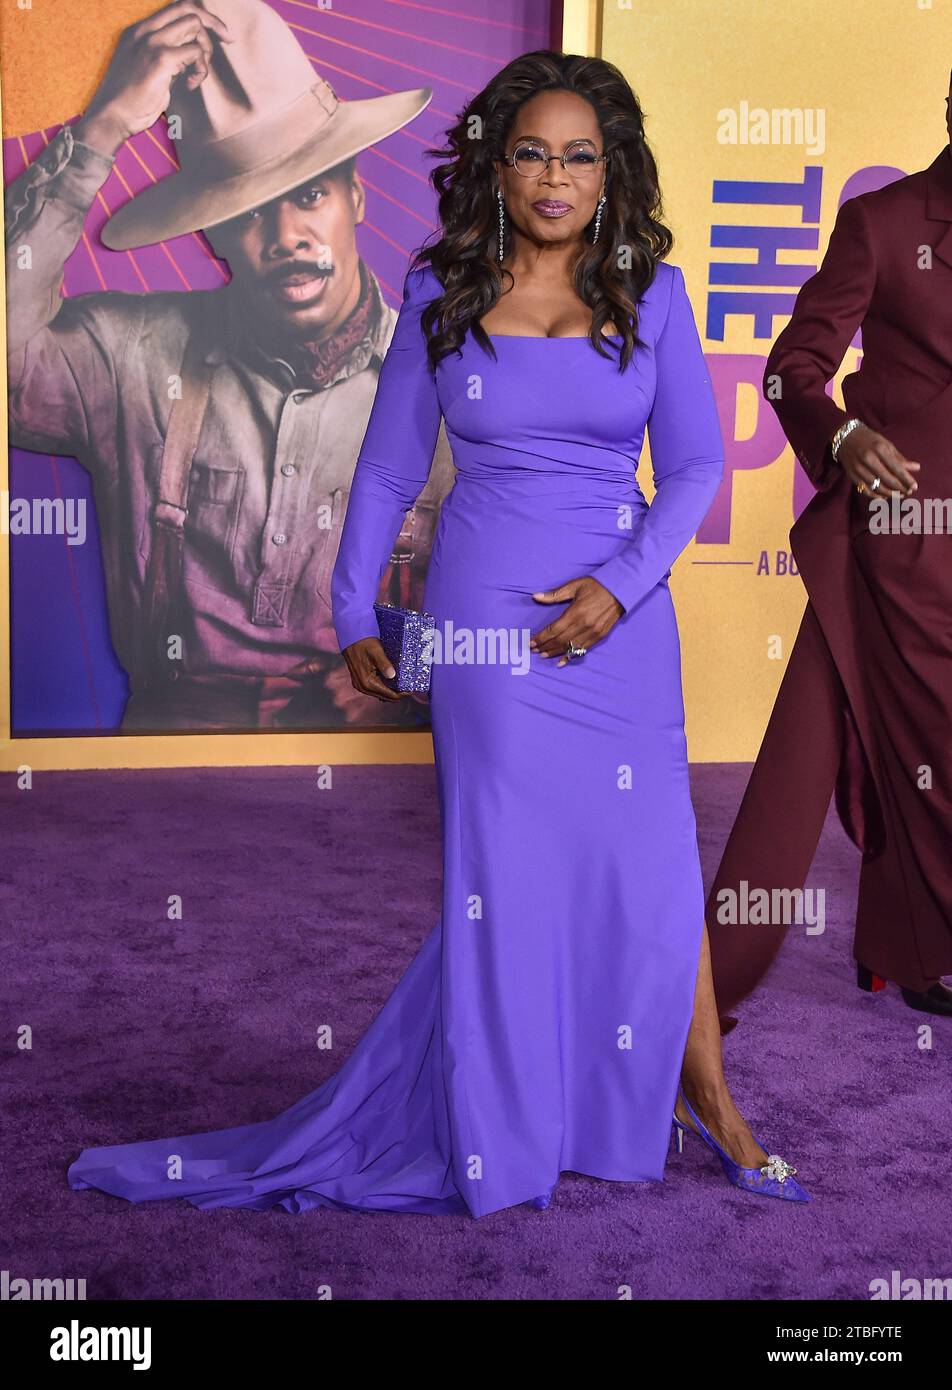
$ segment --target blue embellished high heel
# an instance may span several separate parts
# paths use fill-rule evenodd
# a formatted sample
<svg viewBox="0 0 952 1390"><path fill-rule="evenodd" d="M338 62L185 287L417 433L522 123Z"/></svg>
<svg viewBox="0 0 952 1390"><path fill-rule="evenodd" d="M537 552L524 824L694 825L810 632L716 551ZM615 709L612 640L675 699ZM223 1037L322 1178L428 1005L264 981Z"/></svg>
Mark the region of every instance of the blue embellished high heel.
<svg viewBox="0 0 952 1390"><path fill-rule="evenodd" d="M806 1202L811 1200L810 1196L794 1177L797 1170L778 1155L770 1155L767 1163L764 1167L744 1168L731 1159L700 1120L681 1090L680 1095L689 1114L697 1127L697 1134L718 1156L727 1177L733 1185L756 1194L793 1201ZM676 1147L679 1153L683 1152L684 1135L692 1131L675 1116L673 1118Z"/></svg>

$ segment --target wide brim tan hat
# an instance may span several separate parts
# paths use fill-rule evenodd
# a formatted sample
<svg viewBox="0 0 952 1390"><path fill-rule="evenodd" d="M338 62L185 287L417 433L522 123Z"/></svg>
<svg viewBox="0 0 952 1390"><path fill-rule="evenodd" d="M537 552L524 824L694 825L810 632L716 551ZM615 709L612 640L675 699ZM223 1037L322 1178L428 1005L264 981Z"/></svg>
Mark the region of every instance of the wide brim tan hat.
<svg viewBox="0 0 952 1390"><path fill-rule="evenodd" d="M209 72L199 87L189 90L181 80L174 83L167 116L182 133L176 142L181 168L134 196L105 223L101 233L102 242L113 251L131 249L217 225L284 194L309 179L314 178L404 127L430 103L432 92L426 87L364 100L340 101L329 84L317 75L290 28L264 0L212 0L206 7L224 20L234 41L224 45L210 29L214 51Z"/></svg>

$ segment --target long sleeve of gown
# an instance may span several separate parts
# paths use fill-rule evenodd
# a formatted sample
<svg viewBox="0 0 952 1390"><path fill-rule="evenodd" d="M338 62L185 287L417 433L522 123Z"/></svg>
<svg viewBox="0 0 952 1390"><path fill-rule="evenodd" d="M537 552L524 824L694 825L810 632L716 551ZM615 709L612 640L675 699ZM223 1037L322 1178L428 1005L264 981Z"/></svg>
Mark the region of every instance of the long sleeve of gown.
<svg viewBox="0 0 952 1390"><path fill-rule="evenodd" d="M427 271L414 268L405 277L402 304L386 356L381 367L372 409L357 461L331 585L333 621L341 651L359 639L380 635L373 608L379 585L404 516L424 488L432 465L442 415L434 375L430 367L420 323L421 312L432 295L426 292Z"/></svg>
<svg viewBox="0 0 952 1390"><path fill-rule="evenodd" d="M656 342L656 392L647 427L656 492L651 504L634 526L633 533L618 554L592 572L593 576L618 599L627 613L666 576L677 557L693 537L713 501L723 473L724 451L712 386L681 269L672 266L670 302L665 323Z"/></svg>

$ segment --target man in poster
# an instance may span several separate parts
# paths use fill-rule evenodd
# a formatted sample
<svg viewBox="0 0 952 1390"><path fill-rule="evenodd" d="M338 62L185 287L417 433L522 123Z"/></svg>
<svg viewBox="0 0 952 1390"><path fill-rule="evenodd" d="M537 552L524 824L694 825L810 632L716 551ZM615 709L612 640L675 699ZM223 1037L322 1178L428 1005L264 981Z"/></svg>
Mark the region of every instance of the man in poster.
<svg viewBox="0 0 952 1390"><path fill-rule="evenodd" d="M126 29L91 104L6 191L10 435L18 447L74 455L92 474L102 539L112 640L132 686L121 730L303 728L360 720L407 722L406 705L371 707L354 695L331 625L329 585L355 463L396 317L356 247L355 228L364 216L364 190L354 170L356 154L410 122L430 101L427 89L343 103L317 74L287 24L262 0L216 0L214 9L179 0ZM103 242L119 251L203 229L233 273L229 284L215 291L59 296L63 266L82 234L85 216L125 140L152 125L165 110L182 169L136 195L105 224ZM389 596L416 607L440 501L452 480L451 454L442 431L429 481L398 538L392 574L405 582Z"/></svg>

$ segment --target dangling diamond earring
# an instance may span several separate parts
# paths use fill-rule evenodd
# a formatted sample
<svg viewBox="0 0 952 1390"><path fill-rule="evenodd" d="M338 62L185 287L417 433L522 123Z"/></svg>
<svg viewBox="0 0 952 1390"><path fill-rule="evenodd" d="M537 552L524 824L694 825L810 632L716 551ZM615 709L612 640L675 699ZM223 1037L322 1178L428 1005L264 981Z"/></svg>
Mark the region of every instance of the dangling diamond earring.
<svg viewBox="0 0 952 1390"><path fill-rule="evenodd" d="M504 256L504 230L505 218L503 198L501 189L497 189L498 209L499 242L498 251L498 260L502 263Z"/></svg>
<svg viewBox="0 0 952 1390"><path fill-rule="evenodd" d="M597 206L593 239L593 245L598 239L599 235L602 211L606 201L605 194L600 196Z"/></svg>

